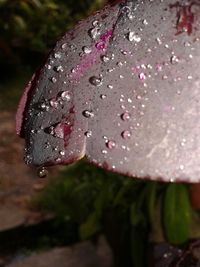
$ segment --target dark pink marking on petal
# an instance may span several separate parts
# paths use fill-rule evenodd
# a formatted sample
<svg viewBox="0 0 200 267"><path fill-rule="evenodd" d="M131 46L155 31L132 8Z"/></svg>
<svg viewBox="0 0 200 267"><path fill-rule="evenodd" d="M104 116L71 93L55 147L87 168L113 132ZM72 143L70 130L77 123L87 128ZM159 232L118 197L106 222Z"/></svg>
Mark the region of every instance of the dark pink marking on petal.
<svg viewBox="0 0 200 267"><path fill-rule="evenodd" d="M107 30L106 32L102 34L96 44L94 44L91 48L91 53L89 54L85 54L81 56L80 61L76 66L72 68L72 72L69 76L71 82L79 80L85 73L87 71L95 64L97 63L97 59L105 50L108 43L108 41L111 36L113 32L113 30Z"/></svg>

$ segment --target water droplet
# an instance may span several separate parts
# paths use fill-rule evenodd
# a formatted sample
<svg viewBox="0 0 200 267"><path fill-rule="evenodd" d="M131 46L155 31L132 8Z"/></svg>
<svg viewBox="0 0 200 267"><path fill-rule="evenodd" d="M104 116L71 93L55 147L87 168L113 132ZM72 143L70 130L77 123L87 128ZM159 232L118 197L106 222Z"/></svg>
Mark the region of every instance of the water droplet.
<svg viewBox="0 0 200 267"><path fill-rule="evenodd" d="M90 29L88 33L89 33L89 35L92 39L96 39L100 34L100 29L97 27Z"/></svg>
<svg viewBox="0 0 200 267"><path fill-rule="evenodd" d="M179 62L179 58L177 56L173 55L170 59L171 64L175 65L176 64Z"/></svg>
<svg viewBox="0 0 200 267"><path fill-rule="evenodd" d="M63 72L64 70L62 66L61 65L57 67L54 69L58 72Z"/></svg>
<svg viewBox="0 0 200 267"><path fill-rule="evenodd" d="M101 58L104 63L108 62L110 59L108 56L105 55L104 54Z"/></svg>
<svg viewBox="0 0 200 267"><path fill-rule="evenodd" d="M102 83L102 79L99 77L93 76L89 78L89 82L93 85L96 86L100 86Z"/></svg>
<svg viewBox="0 0 200 267"><path fill-rule="evenodd" d="M51 99L49 103L51 107L56 108L57 108L59 104L57 100L54 98L52 99Z"/></svg>
<svg viewBox="0 0 200 267"><path fill-rule="evenodd" d="M92 23L93 26L95 27L99 26L99 21L98 20L94 20Z"/></svg>
<svg viewBox="0 0 200 267"><path fill-rule="evenodd" d="M128 112L124 112L121 116L121 117L123 121L127 121L130 120L130 114Z"/></svg>
<svg viewBox="0 0 200 267"><path fill-rule="evenodd" d="M64 152L63 150L58 153L62 156L66 155L65 154L65 150Z"/></svg>
<svg viewBox="0 0 200 267"><path fill-rule="evenodd" d="M94 117L94 113L90 110L87 110L83 111L83 116L87 118L90 118Z"/></svg>
<svg viewBox="0 0 200 267"><path fill-rule="evenodd" d="M57 79L54 77L52 77L51 80L54 84L55 83L57 82Z"/></svg>
<svg viewBox="0 0 200 267"><path fill-rule="evenodd" d="M181 165L179 166L180 170L184 170L184 165Z"/></svg>
<svg viewBox="0 0 200 267"><path fill-rule="evenodd" d="M101 99L105 99L106 97L106 95L102 94L100 96Z"/></svg>
<svg viewBox="0 0 200 267"><path fill-rule="evenodd" d="M144 81L146 78L146 76L143 72L138 75L138 76L141 81Z"/></svg>
<svg viewBox="0 0 200 267"><path fill-rule="evenodd" d="M82 49L85 54L89 54L93 51L92 50L90 47L86 46L85 45Z"/></svg>
<svg viewBox="0 0 200 267"><path fill-rule="evenodd" d="M106 143L106 145L109 149L113 149L116 145L115 141L111 140L108 140Z"/></svg>
<svg viewBox="0 0 200 267"><path fill-rule="evenodd" d="M162 42L160 38L158 37L157 36L156 41L160 46L162 43Z"/></svg>
<svg viewBox="0 0 200 267"><path fill-rule="evenodd" d="M41 167L37 170L37 174L39 178L46 178L48 175L48 171L45 167Z"/></svg>
<svg viewBox="0 0 200 267"><path fill-rule="evenodd" d="M90 137L92 136L92 131L86 131L85 134L85 136L89 138Z"/></svg>
<svg viewBox="0 0 200 267"><path fill-rule="evenodd" d="M106 150L102 150L103 155L104 154L107 154L109 152Z"/></svg>
<svg viewBox="0 0 200 267"><path fill-rule="evenodd" d="M103 50L105 47L105 43L101 41L97 43L96 43L95 47L99 50Z"/></svg>
<svg viewBox="0 0 200 267"><path fill-rule="evenodd" d="M47 110L48 112L49 107L45 104L47 103L42 102L44 103L40 103L38 106L39 109L43 110Z"/></svg>
<svg viewBox="0 0 200 267"><path fill-rule="evenodd" d="M51 127L45 129L45 133L46 132L54 136L55 137L62 139L66 139L64 138L69 135L71 132L71 125L70 123L60 122L53 126L49 126Z"/></svg>
<svg viewBox="0 0 200 267"><path fill-rule="evenodd" d="M122 132L121 135L124 139L127 139L131 137L131 132L127 130L126 130Z"/></svg>
<svg viewBox="0 0 200 267"><path fill-rule="evenodd" d="M57 52L54 54L54 56L56 59L60 59L61 57L61 53Z"/></svg>
<svg viewBox="0 0 200 267"><path fill-rule="evenodd" d="M62 50L63 49L66 49L67 48L67 44L65 43L61 45Z"/></svg>
<svg viewBox="0 0 200 267"><path fill-rule="evenodd" d="M144 18L143 23L144 25L148 25L148 21L145 19Z"/></svg>
<svg viewBox="0 0 200 267"><path fill-rule="evenodd" d="M113 85L108 85L108 87L107 85L108 89L113 89Z"/></svg>
<svg viewBox="0 0 200 267"><path fill-rule="evenodd" d="M128 33L128 40L132 42L132 41L139 42L141 41L141 37L137 34L136 33L131 31L131 32Z"/></svg>
<svg viewBox="0 0 200 267"><path fill-rule="evenodd" d="M61 99L64 101L70 101L71 100L71 96L69 91L63 91L61 94Z"/></svg>

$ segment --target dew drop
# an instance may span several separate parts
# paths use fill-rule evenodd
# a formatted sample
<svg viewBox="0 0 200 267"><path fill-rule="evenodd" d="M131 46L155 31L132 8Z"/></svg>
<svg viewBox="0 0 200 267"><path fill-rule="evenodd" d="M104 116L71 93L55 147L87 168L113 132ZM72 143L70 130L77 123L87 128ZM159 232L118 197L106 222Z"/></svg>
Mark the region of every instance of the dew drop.
<svg viewBox="0 0 200 267"><path fill-rule="evenodd" d="M128 112L124 112L121 116L121 118L123 121L127 121L130 120L130 114Z"/></svg>
<svg viewBox="0 0 200 267"><path fill-rule="evenodd" d="M61 58L61 53L58 52L54 54L54 58L59 59Z"/></svg>
<svg viewBox="0 0 200 267"><path fill-rule="evenodd" d="M89 35L92 39L96 39L100 34L100 29L97 27L90 29L88 33L89 33Z"/></svg>
<svg viewBox="0 0 200 267"><path fill-rule="evenodd" d="M51 99L49 103L51 107L56 108L58 108L59 103L58 102L55 98L53 99Z"/></svg>
<svg viewBox="0 0 200 267"><path fill-rule="evenodd" d="M70 101L71 100L71 96L69 91L63 91L61 94L61 99L64 101Z"/></svg>
<svg viewBox="0 0 200 267"><path fill-rule="evenodd" d="M122 132L121 135L124 139L127 139L131 137L131 132L127 130L126 130Z"/></svg>
<svg viewBox="0 0 200 267"><path fill-rule="evenodd" d="M66 49L67 45L66 43L62 44L61 47L62 49Z"/></svg>
<svg viewBox="0 0 200 267"><path fill-rule="evenodd" d="M111 149L115 148L116 144L115 141L111 140L108 140L106 143L107 148Z"/></svg>
<svg viewBox="0 0 200 267"><path fill-rule="evenodd" d="M92 23L93 26L95 27L99 26L99 21L98 20L94 20Z"/></svg>
<svg viewBox="0 0 200 267"><path fill-rule="evenodd" d="M108 87L107 85L108 89L113 89L113 85L108 85Z"/></svg>
<svg viewBox="0 0 200 267"><path fill-rule="evenodd" d="M89 78L89 82L93 85L96 86L100 86L102 83L102 79L99 77L93 76Z"/></svg>
<svg viewBox="0 0 200 267"><path fill-rule="evenodd" d="M62 66L61 65L57 67L54 69L58 72L63 72L64 70Z"/></svg>
<svg viewBox="0 0 200 267"><path fill-rule="evenodd" d="M99 50L103 50L105 47L105 43L101 41L97 43L96 43L95 47Z"/></svg>
<svg viewBox="0 0 200 267"><path fill-rule="evenodd" d="M136 32L130 31L128 34L128 40L132 42L132 41L139 42L141 41L141 37L137 34L134 33Z"/></svg>
<svg viewBox="0 0 200 267"><path fill-rule="evenodd" d="M54 84L55 83L57 82L57 79L54 77L52 77L51 80Z"/></svg>
<svg viewBox="0 0 200 267"><path fill-rule="evenodd" d="M105 99L107 96L105 94L101 94L100 97L101 99Z"/></svg>
<svg viewBox="0 0 200 267"><path fill-rule="evenodd" d="M58 153L62 156L66 155L65 154L65 151L63 150Z"/></svg>
<svg viewBox="0 0 200 267"><path fill-rule="evenodd" d="M104 63L108 62L110 59L108 56L105 55L104 54L101 58Z"/></svg>
<svg viewBox="0 0 200 267"><path fill-rule="evenodd" d="M138 76L141 81L144 81L146 78L146 76L143 72L138 75Z"/></svg>
<svg viewBox="0 0 200 267"><path fill-rule="evenodd" d="M90 118L94 117L94 113L90 110L84 110L86 111L82 111L84 112L82 113L84 117L89 118Z"/></svg>
<svg viewBox="0 0 200 267"><path fill-rule="evenodd" d="M148 22L145 18L142 23L145 25L148 25Z"/></svg>
<svg viewBox="0 0 200 267"><path fill-rule="evenodd" d="M66 138L66 136L68 136L71 132L71 127L70 123L60 122L61 123L57 123L57 124L46 129L46 132L54 136L55 137L62 139Z"/></svg>
<svg viewBox="0 0 200 267"><path fill-rule="evenodd" d="M85 136L89 138L90 137L92 136L92 131L86 131L85 134Z"/></svg>
<svg viewBox="0 0 200 267"><path fill-rule="evenodd" d="M170 59L170 63L174 65L178 63L179 62L179 58L177 56L173 55Z"/></svg>
<svg viewBox="0 0 200 267"><path fill-rule="evenodd" d="M39 169L38 167L37 174L39 178L46 178L48 175L48 170L44 167L40 167Z"/></svg>
<svg viewBox="0 0 200 267"><path fill-rule="evenodd" d="M85 54L89 54L93 51L92 50L90 47L86 46L85 45L82 49Z"/></svg>

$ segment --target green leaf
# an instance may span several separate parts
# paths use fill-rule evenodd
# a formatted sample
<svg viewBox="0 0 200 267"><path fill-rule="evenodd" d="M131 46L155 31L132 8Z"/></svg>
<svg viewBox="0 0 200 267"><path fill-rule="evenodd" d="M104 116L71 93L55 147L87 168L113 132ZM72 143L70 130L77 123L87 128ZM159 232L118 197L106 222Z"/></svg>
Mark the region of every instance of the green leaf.
<svg viewBox="0 0 200 267"><path fill-rule="evenodd" d="M190 206L187 188L185 185L181 184L171 184L167 186L166 192L164 198L164 228L166 236L169 242L177 245L186 242L189 236L190 214Z"/></svg>
<svg viewBox="0 0 200 267"><path fill-rule="evenodd" d="M83 240L87 239L96 233L100 228L99 220L99 216L94 212L95 213L91 213L88 218L84 223L80 225L79 229L79 233L81 240Z"/></svg>
<svg viewBox="0 0 200 267"><path fill-rule="evenodd" d="M138 206L138 203L137 202L133 202L131 205L130 210L130 219L131 225L135 226L142 222L146 221L145 220L144 214L142 213Z"/></svg>
<svg viewBox="0 0 200 267"><path fill-rule="evenodd" d="M147 265L146 259L147 259L146 255L148 240L148 233L147 228L141 225L136 226L138 227L133 227L132 226L130 235L131 251L131 256L132 262L134 267L146 267Z"/></svg>

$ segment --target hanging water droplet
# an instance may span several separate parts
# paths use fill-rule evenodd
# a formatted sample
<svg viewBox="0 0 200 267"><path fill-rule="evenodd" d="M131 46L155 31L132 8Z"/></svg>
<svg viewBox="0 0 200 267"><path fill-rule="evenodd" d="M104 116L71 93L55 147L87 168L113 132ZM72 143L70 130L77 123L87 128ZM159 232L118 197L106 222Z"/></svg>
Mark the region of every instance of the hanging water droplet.
<svg viewBox="0 0 200 267"><path fill-rule="evenodd" d="M131 132L127 130L126 130L122 132L121 135L124 139L127 139L131 137Z"/></svg>
<svg viewBox="0 0 200 267"><path fill-rule="evenodd" d="M69 91L63 91L61 94L61 99L64 101L70 101L71 100L71 96Z"/></svg>
<svg viewBox="0 0 200 267"><path fill-rule="evenodd" d="M111 140L109 140L106 142L106 146L110 149L111 149L115 148L116 144L115 141Z"/></svg>
<svg viewBox="0 0 200 267"><path fill-rule="evenodd" d="M102 83L102 79L99 77L93 76L89 78L89 82L93 85L96 86L100 86Z"/></svg>
<svg viewBox="0 0 200 267"><path fill-rule="evenodd" d="M84 112L82 113L84 117L89 118L90 118L94 117L94 113L90 110L84 110L86 111L82 111Z"/></svg>
<svg viewBox="0 0 200 267"><path fill-rule="evenodd" d="M121 117L123 121L127 121L130 120L130 114L128 112L124 112L121 116Z"/></svg>
<svg viewBox="0 0 200 267"><path fill-rule="evenodd" d="M40 167L39 169L38 167L37 174L39 178L46 178L48 175L48 170L44 167Z"/></svg>

